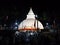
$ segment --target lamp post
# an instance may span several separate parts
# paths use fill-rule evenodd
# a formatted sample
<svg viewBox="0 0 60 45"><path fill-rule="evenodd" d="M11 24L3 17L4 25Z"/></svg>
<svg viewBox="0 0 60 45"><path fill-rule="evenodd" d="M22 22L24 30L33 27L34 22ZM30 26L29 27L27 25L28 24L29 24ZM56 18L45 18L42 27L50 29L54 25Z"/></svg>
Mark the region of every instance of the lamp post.
<svg viewBox="0 0 60 45"><path fill-rule="evenodd" d="M16 26L14 27L17 31L18 29L18 22L17 19L14 25Z"/></svg>
<svg viewBox="0 0 60 45"><path fill-rule="evenodd" d="M37 28L38 31L38 20L36 20ZM39 16L35 15L35 18L38 19L38 17Z"/></svg>

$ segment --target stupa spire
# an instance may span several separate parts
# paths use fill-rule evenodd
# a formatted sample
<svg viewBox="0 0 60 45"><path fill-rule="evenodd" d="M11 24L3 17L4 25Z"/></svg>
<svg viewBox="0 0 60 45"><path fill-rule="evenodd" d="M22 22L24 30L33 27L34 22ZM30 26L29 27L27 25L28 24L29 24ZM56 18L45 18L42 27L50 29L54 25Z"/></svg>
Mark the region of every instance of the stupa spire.
<svg viewBox="0 0 60 45"><path fill-rule="evenodd" d="M27 18L27 19L31 18L35 19L35 16L31 7L28 13Z"/></svg>
<svg viewBox="0 0 60 45"><path fill-rule="evenodd" d="M29 15L34 15L32 8L30 8L30 10L28 14Z"/></svg>

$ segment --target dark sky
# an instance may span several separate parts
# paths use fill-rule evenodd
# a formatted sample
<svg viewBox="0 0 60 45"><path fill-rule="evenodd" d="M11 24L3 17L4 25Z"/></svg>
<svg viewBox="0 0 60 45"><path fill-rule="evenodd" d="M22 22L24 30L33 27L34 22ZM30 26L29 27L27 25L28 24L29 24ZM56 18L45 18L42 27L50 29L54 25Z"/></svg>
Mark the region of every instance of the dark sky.
<svg viewBox="0 0 60 45"><path fill-rule="evenodd" d="M18 18L17 19L21 20L25 19L28 12L31 6L35 14L36 14L40 17L39 18L44 16L45 15L49 18L53 20L56 19L57 21L58 22L59 22L60 16L60 10L59 3L60 5L59 1L45 1L41 0L43 1L33 0L19 0L21 1L13 0L4 0L6 1L2 0L1 2L0 0L0 19L3 18L3 19L8 15L10 20L14 19Z"/></svg>

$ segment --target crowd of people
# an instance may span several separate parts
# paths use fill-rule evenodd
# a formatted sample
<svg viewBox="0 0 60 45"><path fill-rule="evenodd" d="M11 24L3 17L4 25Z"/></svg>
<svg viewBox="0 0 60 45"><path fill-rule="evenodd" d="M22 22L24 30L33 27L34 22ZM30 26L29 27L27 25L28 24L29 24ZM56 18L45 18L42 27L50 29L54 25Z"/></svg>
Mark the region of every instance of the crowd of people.
<svg viewBox="0 0 60 45"><path fill-rule="evenodd" d="M57 43L57 34L55 33L48 33L36 32L38 33L34 32L21 32L17 31L19 33L16 33L16 31L12 31L13 30L7 31L8 30L4 31L0 31L0 45L46 45L44 44L49 45L56 45Z"/></svg>

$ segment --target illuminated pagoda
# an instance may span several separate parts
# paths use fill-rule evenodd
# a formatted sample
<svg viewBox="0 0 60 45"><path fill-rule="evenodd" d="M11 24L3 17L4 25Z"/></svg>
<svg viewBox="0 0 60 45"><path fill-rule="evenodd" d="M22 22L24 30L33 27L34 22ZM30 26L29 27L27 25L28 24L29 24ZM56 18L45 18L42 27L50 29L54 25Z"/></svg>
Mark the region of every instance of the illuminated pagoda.
<svg viewBox="0 0 60 45"><path fill-rule="evenodd" d="M44 28L41 22L35 19L37 18L35 18L36 16L33 12L32 8L30 8L30 10L28 14L27 13L27 18L20 23L18 27L18 30L21 31L35 31L39 30L44 29Z"/></svg>

